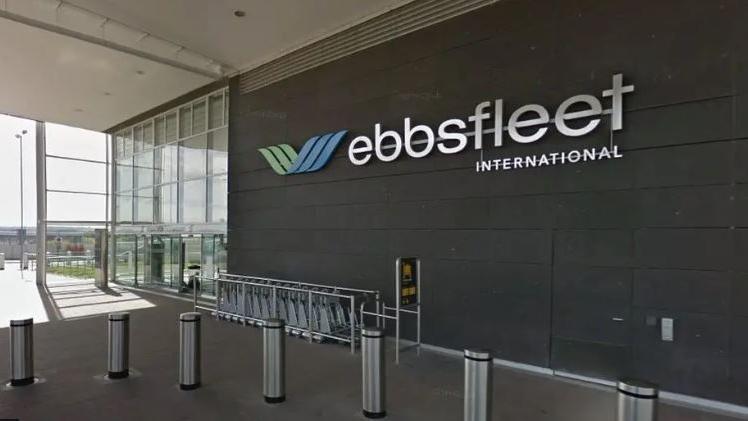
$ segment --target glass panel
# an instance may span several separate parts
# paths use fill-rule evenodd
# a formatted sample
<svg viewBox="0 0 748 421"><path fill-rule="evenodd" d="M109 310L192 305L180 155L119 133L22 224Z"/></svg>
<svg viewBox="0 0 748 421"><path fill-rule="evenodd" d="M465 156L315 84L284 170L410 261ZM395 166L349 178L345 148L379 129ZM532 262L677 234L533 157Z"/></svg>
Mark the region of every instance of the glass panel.
<svg viewBox="0 0 748 421"><path fill-rule="evenodd" d="M149 152L142 153L135 156L135 183L134 188L139 189L153 185L154 172L153 157L153 151L147 151Z"/></svg>
<svg viewBox="0 0 748 421"><path fill-rule="evenodd" d="M180 183L180 194L179 198L180 204L180 208L181 222L186 223L204 223L206 218L206 182L204 178L196 180Z"/></svg>
<svg viewBox="0 0 748 421"><path fill-rule="evenodd" d="M115 136L116 159L121 159L125 156L125 152L124 137L122 132L118 132Z"/></svg>
<svg viewBox="0 0 748 421"><path fill-rule="evenodd" d="M148 122L143 125L143 137L144 149L149 149L153 147L154 143L153 125L152 122Z"/></svg>
<svg viewBox="0 0 748 421"><path fill-rule="evenodd" d="M181 179L187 179L199 177L204 177L206 174L206 158L207 136L203 134L182 142L180 148L180 156L179 163L181 166L180 171Z"/></svg>
<svg viewBox="0 0 748 421"><path fill-rule="evenodd" d="M166 127L165 138L166 142L172 142L177 140L177 115L175 111L171 113L166 115L165 120Z"/></svg>
<svg viewBox="0 0 748 421"><path fill-rule="evenodd" d="M54 155L101 161L106 161L107 155L106 134L52 123L45 123L46 137L46 153L50 155ZM34 139L28 138L23 141L30 139L32 143Z"/></svg>
<svg viewBox="0 0 748 421"><path fill-rule="evenodd" d="M151 246L150 277L151 283L157 286L167 287L171 287L171 264L172 254L171 237L160 235L152 235Z"/></svg>
<svg viewBox="0 0 748 421"><path fill-rule="evenodd" d="M106 164L101 164L82 161L77 161L47 157L47 177L48 189L55 190L70 190L77 191L106 193Z"/></svg>
<svg viewBox="0 0 748 421"><path fill-rule="evenodd" d="M143 133L142 126L135 126L133 130L134 148L134 154L143 150Z"/></svg>
<svg viewBox="0 0 748 421"><path fill-rule="evenodd" d="M49 220L58 221L105 221L106 217L106 195L84 194L69 193L47 192L47 214Z"/></svg>
<svg viewBox="0 0 748 421"><path fill-rule="evenodd" d="M124 131L124 143L125 157L127 157L132 156L133 152L133 145L132 132L129 128Z"/></svg>
<svg viewBox="0 0 748 421"><path fill-rule="evenodd" d="M218 127L223 126L223 96L222 92L209 97L209 129L213 129Z"/></svg>
<svg viewBox="0 0 748 421"><path fill-rule="evenodd" d="M209 187L209 222L224 223L227 221L227 176L223 176L211 177Z"/></svg>
<svg viewBox="0 0 748 421"><path fill-rule="evenodd" d="M191 135L192 119L192 111L191 106L187 106L180 109L179 122L179 138L181 139L187 137Z"/></svg>
<svg viewBox="0 0 748 421"><path fill-rule="evenodd" d="M182 240L185 246L185 260L183 278L183 286L187 287L190 286L190 275L197 273L198 274L200 273L201 263L201 237L190 237L188 238L183 238Z"/></svg>
<svg viewBox="0 0 748 421"><path fill-rule="evenodd" d="M227 127L222 129L208 133L209 145L209 153L208 161L209 167L209 174L217 174L226 173L228 170L228 131Z"/></svg>
<svg viewBox="0 0 748 421"><path fill-rule="evenodd" d="M178 166L179 162L178 157L178 148L177 144L168 144L163 147L158 149L158 153L156 158L157 178L157 183L167 183L176 181L178 174Z"/></svg>
<svg viewBox="0 0 748 421"><path fill-rule="evenodd" d="M95 243L94 226L80 226L68 225L60 226L48 225L47 230L47 272L68 278L91 279L95 278L94 253Z"/></svg>
<svg viewBox="0 0 748 421"><path fill-rule="evenodd" d="M202 239L202 257L201 272L202 276L207 277L215 277L214 247L215 245L212 235L204 235Z"/></svg>
<svg viewBox="0 0 748 421"><path fill-rule="evenodd" d="M146 274L145 268L146 264L146 257L149 253L146 253L146 247L147 241L145 236L137 236L136 249L136 279L138 283L148 283L144 275Z"/></svg>
<svg viewBox="0 0 748 421"><path fill-rule="evenodd" d="M161 145L165 143L166 137L166 124L165 119L163 116L155 119L154 131L155 145Z"/></svg>
<svg viewBox="0 0 748 421"><path fill-rule="evenodd" d="M135 263L136 237L133 235L116 235L115 249L116 257L115 255L116 278L118 282L131 285L134 284L135 274Z"/></svg>
<svg viewBox="0 0 748 421"><path fill-rule="evenodd" d="M176 237L171 237L171 259L170 264L171 284L170 282L172 288L177 288L181 281L180 262L182 254L181 253L181 237Z"/></svg>
<svg viewBox="0 0 748 421"><path fill-rule="evenodd" d="M118 223L132 223L132 207L133 203L132 196L132 191L124 194L118 194L116 197L116 214Z"/></svg>
<svg viewBox="0 0 748 421"><path fill-rule="evenodd" d="M119 161L116 166L116 191L120 192L122 191L131 190L133 187L133 173L132 158L127 158L129 159Z"/></svg>
<svg viewBox="0 0 748 421"><path fill-rule="evenodd" d="M178 184L168 184L157 187L159 198L158 208L159 210L159 223L177 223L177 198Z"/></svg>
<svg viewBox="0 0 748 421"><path fill-rule="evenodd" d="M135 214L134 223L153 223L153 190L152 186L147 188L138 190L135 191Z"/></svg>
<svg viewBox="0 0 748 421"><path fill-rule="evenodd" d="M224 125L228 125L229 113L229 96L227 91L224 91L224 122L223 120Z"/></svg>
<svg viewBox="0 0 748 421"><path fill-rule="evenodd" d="M193 117L192 134L197 134L202 133L206 131L207 115L206 116L207 109L205 100L201 101L193 104Z"/></svg>
<svg viewBox="0 0 748 421"><path fill-rule="evenodd" d="M217 270L223 273L227 273L227 247L228 249L227 239L226 235L223 234L215 236L215 253L216 257L215 258Z"/></svg>

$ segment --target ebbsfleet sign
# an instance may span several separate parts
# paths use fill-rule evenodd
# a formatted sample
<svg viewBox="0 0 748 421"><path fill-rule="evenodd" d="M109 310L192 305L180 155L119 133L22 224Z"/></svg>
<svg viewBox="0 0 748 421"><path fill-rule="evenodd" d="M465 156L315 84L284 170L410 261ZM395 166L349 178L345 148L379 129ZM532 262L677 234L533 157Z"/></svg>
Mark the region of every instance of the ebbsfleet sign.
<svg viewBox="0 0 748 421"><path fill-rule="evenodd" d="M624 85L622 73L612 76L612 87L602 91L601 97L585 94L570 97L557 106L553 114L544 106L537 104L524 105L510 112L506 110L502 99L481 102L475 106L474 113L466 118L448 118L435 127L414 123L411 118L404 118L402 131L386 130L381 123L375 123L373 136L360 135L352 139L348 147L348 159L357 167L374 161L391 162L403 156L415 159L425 158L434 153L450 155L469 149L483 151L487 147L500 148L508 143L531 144L540 141L551 129L570 138L582 137L596 130L604 116L609 116L611 132L621 130L623 126L623 95L634 91L634 85ZM280 145L260 150L276 172L285 174L316 171L325 166L345 134L345 131L309 139L297 157L290 145ZM477 161L474 168L479 172L524 168L618 158L623 157L616 145L534 155L505 157ZM285 172L277 170L278 162L273 163L269 156L279 157L288 165ZM603 109L603 102L610 101L610 107ZM278 154L270 153L273 147Z"/></svg>

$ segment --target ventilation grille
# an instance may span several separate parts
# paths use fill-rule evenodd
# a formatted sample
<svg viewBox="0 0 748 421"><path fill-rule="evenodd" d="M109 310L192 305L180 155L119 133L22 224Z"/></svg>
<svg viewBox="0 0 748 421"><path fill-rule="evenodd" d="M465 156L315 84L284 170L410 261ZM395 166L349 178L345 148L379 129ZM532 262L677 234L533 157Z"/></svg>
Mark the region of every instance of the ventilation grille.
<svg viewBox="0 0 748 421"><path fill-rule="evenodd" d="M294 75L330 62L451 18L494 3L499 0L416 0L412 2L301 48L240 75L240 93L245 94Z"/></svg>

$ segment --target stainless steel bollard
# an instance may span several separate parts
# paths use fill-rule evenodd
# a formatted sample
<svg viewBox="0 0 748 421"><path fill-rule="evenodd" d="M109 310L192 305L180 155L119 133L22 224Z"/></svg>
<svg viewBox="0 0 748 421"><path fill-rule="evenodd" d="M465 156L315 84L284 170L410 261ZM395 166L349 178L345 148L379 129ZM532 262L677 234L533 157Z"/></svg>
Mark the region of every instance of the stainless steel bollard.
<svg viewBox="0 0 748 421"><path fill-rule="evenodd" d="M33 350L33 317L28 319L10 320L10 344L11 386L22 386L34 383Z"/></svg>
<svg viewBox="0 0 748 421"><path fill-rule="evenodd" d="M465 369L464 378L465 379L464 392L464 421L487 421L491 420L493 391L492 393L492 383L493 361L490 351L487 350L469 349L464 350Z"/></svg>
<svg viewBox="0 0 748 421"><path fill-rule="evenodd" d="M617 417L617 421L656 421L657 417L658 386L654 384L644 381L632 379L620 379L617 385L618 394Z"/></svg>
<svg viewBox="0 0 748 421"><path fill-rule="evenodd" d="M386 416L385 360L385 340L384 330L377 328L368 328L364 327L361 334L362 379L363 415L368 418L382 418Z"/></svg>
<svg viewBox="0 0 748 421"><path fill-rule="evenodd" d="M107 362L108 372L108 377L112 379L119 379L129 377L129 326L130 314L127 312L117 312L108 314L108 358Z"/></svg>
<svg viewBox="0 0 748 421"><path fill-rule="evenodd" d="M264 398L267 403L279 403L285 401L285 324L283 320L277 319L269 319L264 322L263 329L263 390Z"/></svg>
<svg viewBox="0 0 748 421"><path fill-rule="evenodd" d="M197 312L180 313L179 323L180 329L179 385L181 390L192 390L200 387L201 381L201 341L200 326L201 314Z"/></svg>

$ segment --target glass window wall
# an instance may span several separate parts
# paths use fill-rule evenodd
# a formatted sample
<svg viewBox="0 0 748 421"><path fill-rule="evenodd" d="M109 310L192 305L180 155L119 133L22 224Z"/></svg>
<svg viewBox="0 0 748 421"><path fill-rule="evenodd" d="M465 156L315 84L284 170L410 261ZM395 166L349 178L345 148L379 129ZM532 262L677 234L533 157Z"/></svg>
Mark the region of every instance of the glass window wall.
<svg viewBox="0 0 748 421"><path fill-rule="evenodd" d="M205 266L203 273L214 273L221 268L225 269L225 234L215 235L216 230L224 230L227 218L228 124L228 93L223 89L117 132L111 137L116 158L115 183L116 259L117 280L145 285L163 286L178 289L184 287L186 264ZM186 240L173 232L190 232L194 240ZM183 248L189 245L189 262L183 260Z"/></svg>

